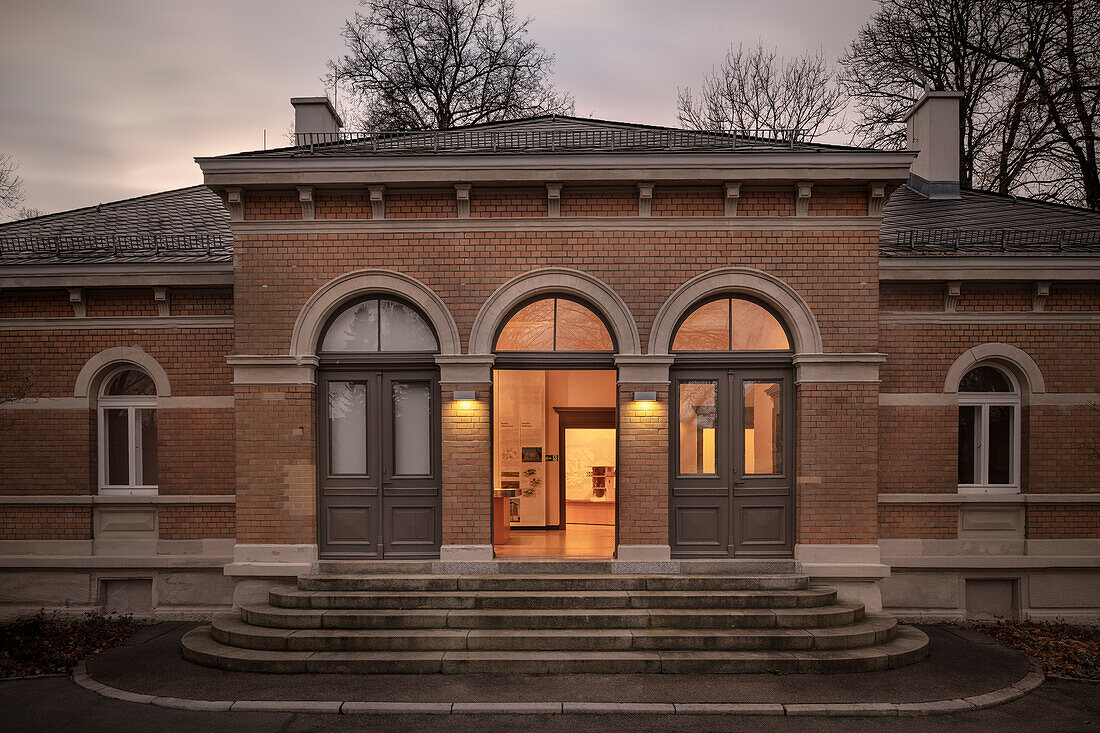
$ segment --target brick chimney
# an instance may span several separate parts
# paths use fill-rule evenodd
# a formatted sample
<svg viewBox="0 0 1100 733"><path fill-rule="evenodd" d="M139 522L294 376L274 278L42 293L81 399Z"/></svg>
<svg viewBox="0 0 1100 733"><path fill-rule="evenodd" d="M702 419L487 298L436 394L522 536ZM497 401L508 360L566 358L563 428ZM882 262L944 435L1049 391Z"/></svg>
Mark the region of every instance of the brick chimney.
<svg viewBox="0 0 1100 733"><path fill-rule="evenodd" d="M291 98L291 103L295 111L295 133L334 133L339 131L343 123L327 96L318 97L303 97Z"/></svg>
<svg viewBox="0 0 1100 733"><path fill-rule="evenodd" d="M907 124L907 146L909 150L920 151L910 167L909 187L929 199L960 199L960 128L959 121L961 92L949 91L926 91L904 117Z"/></svg>

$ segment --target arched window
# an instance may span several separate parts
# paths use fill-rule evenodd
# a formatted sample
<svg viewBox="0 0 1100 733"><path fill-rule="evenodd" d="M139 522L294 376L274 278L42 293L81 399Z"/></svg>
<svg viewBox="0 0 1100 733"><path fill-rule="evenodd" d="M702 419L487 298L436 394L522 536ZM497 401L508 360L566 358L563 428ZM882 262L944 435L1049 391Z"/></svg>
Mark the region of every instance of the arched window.
<svg viewBox="0 0 1100 733"><path fill-rule="evenodd" d="M680 323L672 343L672 352L713 351L762 351L791 350L790 340L784 327L769 310L750 300L734 297L725 297L705 302L694 308Z"/></svg>
<svg viewBox="0 0 1100 733"><path fill-rule="evenodd" d="M962 378L959 385L958 448L958 481L960 488L979 491L1010 491L1019 489L1020 419L1020 391L1013 377L1005 371L991 365L980 365L967 372Z"/></svg>
<svg viewBox="0 0 1100 733"><path fill-rule="evenodd" d="M321 346L321 352L369 353L374 352L420 352L433 353L438 351L438 341L432 328L424 317L415 309L399 301L383 298L372 298L353 303L342 310L331 320L324 334Z"/></svg>
<svg viewBox="0 0 1100 733"><path fill-rule="evenodd" d="M150 376L137 368L128 366L113 371L103 381L98 400L100 488L108 492L115 490L127 492L142 491L156 492L158 481L157 458L157 395L154 383Z"/></svg>
<svg viewBox="0 0 1100 733"><path fill-rule="evenodd" d="M599 315L581 303L561 297L547 297L527 304L514 313L501 330L496 343L496 352L610 352L614 350L614 344L606 325Z"/></svg>

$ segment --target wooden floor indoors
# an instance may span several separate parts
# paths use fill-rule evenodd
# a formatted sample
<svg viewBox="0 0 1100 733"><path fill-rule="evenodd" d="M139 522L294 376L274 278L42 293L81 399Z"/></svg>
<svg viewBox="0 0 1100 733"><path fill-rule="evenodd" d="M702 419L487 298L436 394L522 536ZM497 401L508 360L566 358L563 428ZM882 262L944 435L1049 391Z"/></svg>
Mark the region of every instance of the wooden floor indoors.
<svg viewBox="0 0 1100 733"><path fill-rule="evenodd" d="M505 544L495 546L496 556L502 558L608 558L614 554L615 526L608 525L567 524L565 530L511 530L509 541Z"/></svg>

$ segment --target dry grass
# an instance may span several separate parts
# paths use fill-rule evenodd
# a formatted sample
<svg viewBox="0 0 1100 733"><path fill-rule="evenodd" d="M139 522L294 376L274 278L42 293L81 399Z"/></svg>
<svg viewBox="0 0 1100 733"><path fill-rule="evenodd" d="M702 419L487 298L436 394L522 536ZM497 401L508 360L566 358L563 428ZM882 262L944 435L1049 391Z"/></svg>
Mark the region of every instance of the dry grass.
<svg viewBox="0 0 1100 733"><path fill-rule="evenodd" d="M1052 622L1011 621L1002 620L995 623L976 623L973 628L989 635L1032 658L1038 660L1047 674L1077 680L1100 681L1100 628Z"/></svg>
<svg viewBox="0 0 1100 733"><path fill-rule="evenodd" d="M78 618L63 618L56 614L48 615L41 611L31 617L25 618L0 626L0 678L69 672L76 664L102 650L120 644L137 631L141 626L129 617L113 617L90 613Z"/></svg>

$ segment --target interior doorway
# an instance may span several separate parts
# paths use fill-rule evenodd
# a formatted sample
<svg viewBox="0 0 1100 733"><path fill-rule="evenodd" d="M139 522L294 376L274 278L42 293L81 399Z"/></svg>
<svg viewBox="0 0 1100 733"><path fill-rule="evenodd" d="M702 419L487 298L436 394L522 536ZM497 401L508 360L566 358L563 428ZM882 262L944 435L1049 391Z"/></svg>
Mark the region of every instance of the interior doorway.
<svg viewBox="0 0 1100 733"><path fill-rule="evenodd" d="M616 541L617 453L615 406L616 394L616 371L595 369L494 369L494 545L498 558L607 558L613 555Z"/></svg>

